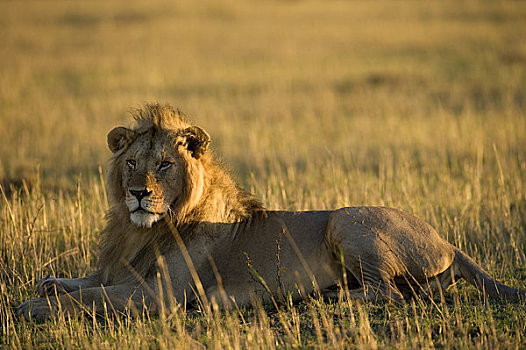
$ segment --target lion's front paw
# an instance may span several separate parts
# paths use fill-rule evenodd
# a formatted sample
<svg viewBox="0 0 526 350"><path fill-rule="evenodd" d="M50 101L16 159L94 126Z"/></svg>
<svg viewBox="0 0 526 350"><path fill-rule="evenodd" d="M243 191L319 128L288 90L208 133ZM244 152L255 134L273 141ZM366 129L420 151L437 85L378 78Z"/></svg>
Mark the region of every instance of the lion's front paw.
<svg viewBox="0 0 526 350"><path fill-rule="evenodd" d="M16 312L19 317L23 316L27 321L33 321L41 323L49 319L52 313L52 308L54 308L56 304L56 300L53 298L48 299L46 298L36 298L25 302L21 304L16 308Z"/></svg>
<svg viewBox="0 0 526 350"><path fill-rule="evenodd" d="M43 297L55 295L55 293L61 294L67 292L66 290L59 280L53 276L49 275L38 282L37 289L39 296Z"/></svg>

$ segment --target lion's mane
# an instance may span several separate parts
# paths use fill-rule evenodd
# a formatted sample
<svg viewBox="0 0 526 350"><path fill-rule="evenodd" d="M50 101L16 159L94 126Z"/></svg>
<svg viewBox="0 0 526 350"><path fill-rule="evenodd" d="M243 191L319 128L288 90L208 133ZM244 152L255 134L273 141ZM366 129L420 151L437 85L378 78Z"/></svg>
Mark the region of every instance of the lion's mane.
<svg viewBox="0 0 526 350"><path fill-rule="evenodd" d="M199 231L192 229L200 222L217 223L243 221L255 215L264 215L264 208L253 196L239 188L220 164L214 160L213 153L209 149L199 159L203 167L194 167L189 161L185 161L184 181L185 185L183 205L173 208L171 214L150 228L139 227L130 222L128 209L124 203L125 190L122 185L123 152L117 152L110 158L107 177L108 193L112 206L107 215L107 225L102 233L101 249L98 258L98 268L103 284L115 283L141 279L153 272L158 256L175 248L175 240L168 221L173 225L185 240L190 238L189 233ZM168 105L147 104L142 108L130 111L135 120L135 125L132 129L135 135L142 134L151 130L171 130L175 131L191 126L184 114ZM152 132L152 138L156 137L159 133ZM128 139L128 144L133 143L134 139Z"/></svg>

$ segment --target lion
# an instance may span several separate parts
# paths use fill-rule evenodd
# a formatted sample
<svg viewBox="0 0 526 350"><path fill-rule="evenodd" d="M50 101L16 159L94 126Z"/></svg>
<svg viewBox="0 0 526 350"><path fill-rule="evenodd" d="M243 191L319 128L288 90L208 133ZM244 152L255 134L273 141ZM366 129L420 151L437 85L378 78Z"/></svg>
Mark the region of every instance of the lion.
<svg viewBox="0 0 526 350"><path fill-rule="evenodd" d="M48 276L37 284L40 297L21 303L16 312L27 320L44 321L60 309L68 316L82 310L91 310L98 314L105 312L119 314L131 310L161 313L164 305L218 302L222 306L233 302L238 306L250 304L255 300L270 302L284 297L296 300L312 295L335 297L344 289L346 297L374 301L400 302L417 294L438 292L446 289L457 279L464 279L491 297L509 300L526 300L526 290L511 288L495 280L467 255L442 238L429 224L414 216L394 208L358 206L324 211L267 211L258 200L238 187L229 174L215 159L209 147L210 137L203 129L190 123L182 112L167 105L147 104L131 112L136 120L133 128L118 127L110 131L107 138L109 148L113 154L110 160L107 180L109 196L112 203L103 232L96 272L86 277L70 279Z"/></svg>

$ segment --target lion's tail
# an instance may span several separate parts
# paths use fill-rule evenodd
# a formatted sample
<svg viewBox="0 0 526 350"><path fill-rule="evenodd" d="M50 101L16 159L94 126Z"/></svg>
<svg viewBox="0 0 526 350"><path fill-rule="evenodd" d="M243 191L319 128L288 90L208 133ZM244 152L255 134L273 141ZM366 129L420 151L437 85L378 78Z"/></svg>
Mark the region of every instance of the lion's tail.
<svg viewBox="0 0 526 350"><path fill-rule="evenodd" d="M454 264L456 264L459 272L462 277L477 288L492 297L508 300L519 300L526 301L526 290L509 287L499 282L493 278L486 272L471 258L455 247L455 253Z"/></svg>

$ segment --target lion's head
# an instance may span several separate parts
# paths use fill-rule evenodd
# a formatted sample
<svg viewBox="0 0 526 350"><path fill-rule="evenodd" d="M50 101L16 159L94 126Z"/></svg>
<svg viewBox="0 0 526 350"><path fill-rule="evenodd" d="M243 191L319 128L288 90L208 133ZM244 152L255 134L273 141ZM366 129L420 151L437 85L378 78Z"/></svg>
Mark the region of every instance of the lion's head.
<svg viewBox="0 0 526 350"><path fill-rule="evenodd" d="M113 206L108 215L108 223L103 232L98 264L104 283L134 279L135 274L130 274L129 267L143 277L152 270L156 259L156 252L168 251L174 244L172 229L174 226L185 239L193 227L201 222L210 223L230 223L248 219L254 215L265 214L264 208L253 196L239 189L228 173L214 159L209 149L210 137L204 130L189 123L183 114L167 105L147 104L141 108L131 111L137 125L131 128L117 127L108 134L108 146L113 153L108 170L108 192ZM175 226L166 225L164 218L168 220Z"/></svg>
<svg viewBox="0 0 526 350"><path fill-rule="evenodd" d="M207 151L210 137L203 129L189 124L181 113L168 106L152 104L134 112L137 124L135 128L116 127L108 135L108 145L113 154L109 181L113 201L127 208L131 222L137 226L149 228L166 215L178 215L188 211L196 204L202 194L203 186L202 157Z"/></svg>

